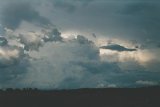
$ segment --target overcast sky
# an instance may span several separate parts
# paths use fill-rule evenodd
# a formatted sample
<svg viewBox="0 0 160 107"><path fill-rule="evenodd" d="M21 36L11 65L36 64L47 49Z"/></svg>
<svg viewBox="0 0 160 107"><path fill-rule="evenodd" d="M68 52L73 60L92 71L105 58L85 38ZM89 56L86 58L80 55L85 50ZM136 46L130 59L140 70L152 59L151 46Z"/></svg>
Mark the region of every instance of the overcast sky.
<svg viewBox="0 0 160 107"><path fill-rule="evenodd" d="M20 88L27 87L43 89L68 88L66 89L77 88L95 88L118 87L132 87L145 86L160 85L159 75L160 77L160 60L159 56L160 52L160 29L160 2L156 0L79 0L4 0L0 0L0 80L0 88Z"/></svg>

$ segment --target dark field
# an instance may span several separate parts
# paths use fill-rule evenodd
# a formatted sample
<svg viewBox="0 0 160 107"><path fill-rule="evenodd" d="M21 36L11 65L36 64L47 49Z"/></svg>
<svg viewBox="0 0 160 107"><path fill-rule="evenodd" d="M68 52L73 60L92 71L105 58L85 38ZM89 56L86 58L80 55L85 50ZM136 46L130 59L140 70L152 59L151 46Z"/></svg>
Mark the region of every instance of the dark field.
<svg viewBox="0 0 160 107"><path fill-rule="evenodd" d="M147 88L127 89L86 89L74 90L46 91L41 91L30 89L24 89L23 91L19 90L15 90L9 89L6 91L0 91L0 107L160 107L160 88L154 88L156 87L152 88Z"/></svg>

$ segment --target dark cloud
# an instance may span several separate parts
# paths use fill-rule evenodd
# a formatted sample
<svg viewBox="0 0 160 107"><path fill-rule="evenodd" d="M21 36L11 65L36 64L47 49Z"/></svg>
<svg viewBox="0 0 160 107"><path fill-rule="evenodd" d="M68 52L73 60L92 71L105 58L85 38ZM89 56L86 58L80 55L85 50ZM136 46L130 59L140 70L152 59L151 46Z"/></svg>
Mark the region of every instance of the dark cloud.
<svg viewBox="0 0 160 107"><path fill-rule="evenodd" d="M81 4L84 6L88 6L90 3L96 1L94 0L76 0L83 3Z"/></svg>
<svg viewBox="0 0 160 107"><path fill-rule="evenodd" d="M0 86L1 90L3 87L3 89L8 88L22 88L23 86L21 87L18 81L19 81L24 78L24 74L29 70L27 70L30 65L29 66L29 61L27 57L25 58L24 56L23 58L21 57L20 61L17 63L9 66L1 67L0 68Z"/></svg>
<svg viewBox="0 0 160 107"><path fill-rule="evenodd" d="M154 2L156 1L150 2L141 1L137 2L134 2L128 3L125 5L123 6L126 8L122 9L121 16L122 14L124 18L130 19L130 25L134 28L132 29L136 29L138 28L139 30L133 32L139 32L139 33L135 34L141 36L138 38L145 39L143 40L151 39L155 41L157 41L157 39L160 39L158 35L160 34L158 33L160 33L158 29L160 26L160 16L159 12L160 8L160 3L158 2ZM123 22L128 22L126 21L125 21Z"/></svg>
<svg viewBox="0 0 160 107"><path fill-rule="evenodd" d="M130 1L122 0L119 1L115 0L112 1L108 0L103 1L105 0L97 1L99 0L94 0L94 2L91 2L91 4L84 8L80 8L80 6L74 2L72 2L66 1L74 5L78 8L77 11L73 14L66 14L65 13L67 12L57 11L60 9L55 9L57 19L55 17L55 23L57 23L57 25L63 26L62 28L66 31L71 29L76 31L79 30L82 32L88 32L88 30L97 34L101 34L104 36L106 35L110 37L117 38L117 37L123 39L135 39L139 42L143 42L145 40L149 38L154 40L155 41L160 40L159 31L160 23L159 25L160 20L160 16L159 12L160 8L160 3L155 1L146 1L142 0L138 1L138 0L134 1L128 0ZM65 16L65 20L63 17L64 13L66 15Z"/></svg>
<svg viewBox="0 0 160 107"><path fill-rule="evenodd" d="M22 21L28 21L28 22L37 24L41 26L46 26L50 24L51 24L49 20L46 18L40 15L38 11L35 10L35 9L30 3L26 2L16 2L12 3L7 3L9 4L5 6L2 12L2 22L3 26L14 30L17 28L18 28Z"/></svg>
<svg viewBox="0 0 160 107"><path fill-rule="evenodd" d="M160 44L159 40L156 44L155 42L156 46L154 46L160 48Z"/></svg>
<svg viewBox="0 0 160 107"><path fill-rule="evenodd" d="M44 42L51 42L56 41L54 42L58 41L62 41L64 39L61 37L61 33L57 30L59 29L53 29L52 31L47 33L47 32L44 31L45 35L43 38Z"/></svg>
<svg viewBox="0 0 160 107"><path fill-rule="evenodd" d="M92 36L95 38L98 36L94 33L92 33Z"/></svg>
<svg viewBox="0 0 160 107"><path fill-rule="evenodd" d="M136 51L138 49L130 49L120 45L116 44L110 44L110 45L99 47L102 49L107 49L117 51L121 51L119 52L126 51Z"/></svg>
<svg viewBox="0 0 160 107"><path fill-rule="evenodd" d="M157 3L151 2L134 2L127 4L127 5L123 11L124 14L133 15L147 15L151 17L155 17L156 12L157 13L159 8ZM154 16L152 16L153 14Z"/></svg>
<svg viewBox="0 0 160 107"><path fill-rule="evenodd" d="M3 26L0 24L0 36L3 36L5 31L4 30Z"/></svg>
<svg viewBox="0 0 160 107"><path fill-rule="evenodd" d="M69 12L74 12L76 8L76 6L68 2L64 1L55 1L53 4L56 8L60 8L65 10Z"/></svg>
<svg viewBox="0 0 160 107"><path fill-rule="evenodd" d="M93 42L87 39L83 36L81 35L77 35L77 39L75 39L79 42L77 43L84 44L93 44Z"/></svg>
<svg viewBox="0 0 160 107"><path fill-rule="evenodd" d="M0 36L0 46L6 46L8 43L7 39L4 37Z"/></svg>
<svg viewBox="0 0 160 107"><path fill-rule="evenodd" d="M66 0L68 1L62 0L51 0L51 2L52 2L54 7L57 8L62 9L66 11L71 13L75 11L79 6L80 3L80 6L84 7L88 6L90 2L95 1L93 0Z"/></svg>
<svg viewBox="0 0 160 107"><path fill-rule="evenodd" d="M159 12L160 6L159 8L160 3L156 2L147 2L141 1L139 2L135 2L129 3L124 6L126 8L122 9L121 15L122 14L127 16L125 17L132 16L133 16L133 19L134 17L136 22L141 21L140 25L141 23L142 25L140 26L144 26L142 27L146 26L146 30L148 27L148 31L149 29L152 30L151 26L152 27L156 28L156 27L160 26L158 23L160 20L160 16ZM149 26L150 24L150 28Z"/></svg>

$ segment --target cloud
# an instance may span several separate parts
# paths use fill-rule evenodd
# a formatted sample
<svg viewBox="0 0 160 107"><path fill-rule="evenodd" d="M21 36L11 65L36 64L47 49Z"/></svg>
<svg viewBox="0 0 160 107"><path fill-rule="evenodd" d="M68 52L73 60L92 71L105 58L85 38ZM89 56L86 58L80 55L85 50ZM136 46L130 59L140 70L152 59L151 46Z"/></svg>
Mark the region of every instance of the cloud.
<svg viewBox="0 0 160 107"><path fill-rule="evenodd" d="M27 84L27 86L37 87L40 88L64 88L65 86L64 83L69 84L66 87L71 86L68 88L73 88L78 87L82 84L83 78L84 78L91 73L80 63L85 63L85 62L89 64L94 61L98 60L99 54L99 49L89 42L85 42L88 40L86 38L83 40L76 39L71 41L65 42L61 42L57 43L55 42L49 42L39 49L39 52L30 52L30 56L37 59L30 62L31 66L29 67L27 72L21 82L23 84ZM74 82L73 87L70 83ZM35 79L34 76L37 75ZM80 36L83 38L85 37ZM81 42L84 41L83 43ZM72 80L74 81L69 81ZM78 86L75 85L77 84Z"/></svg>
<svg viewBox="0 0 160 107"><path fill-rule="evenodd" d="M14 30L18 28L20 25L22 21L26 21L32 23L37 24L43 27L47 26L52 23L46 18L40 15L41 14L37 11L35 9L29 2L14 2L12 3L8 3L3 9L2 14L2 18L1 18L3 26Z"/></svg>
<svg viewBox="0 0 160 107"><path fill-rule="evenodd" d="M134 24L135 22L138 26L139 24L139 27L137 26L139 28L139 32L141 32L141 36L143 41L141 42L145 42L145 39L150 39L156 42L157 39L159 39L159 36L156 36L160 33L158 29L157 29L160 25L158 24L160 20L159 10L158 12L159 8L160 10L159 5L160 5L159 2L153 1L154 2L146 1L141 1L137 2L130 2L123 6L125 7L121 10L120 14L123 15L124 18L130 19L130 25L132 25L136 30L136 26ZM140 35L140 33L137 33L137 35ZM134 19L136 20L133 20Z"/></svg>
<svg viewBox="0 0 160 107"><path fill-rule="evenodd" d="M145 42L148 38L158 42L159 38L159 33L160 33L158 29L160 25L159 24L160 19L159 12L159 2L155 1L143 1L145 0L137 1L132 1L130 0L126 2L125 0L117 1L113 0L113 1L108 0L102 1L94 0L94 2L91 2L91 4L84 8L80 8L79 4L74 2L73 3L71 2L70 4L75 4L78 9L77 10L74 14L66 14L66 11L58 11L62 9L57 8L55 10L53 6L54 12L56 13L51 16L56 18L53 20L66 31L70 31L71 30L77 32L75 31L80 31L81 33L82 34L88 32L88 31L96 33L98 37L102 36L107 37L112 37L124 39L130 40L129 39L137 40L139 42ZM64 13L65 15L65 20L63 17ZM63 1L64 4L67 1Z"/></svg>
<svg viewBox="0 0 160 107"><path fill-rule="evenodd" d="M81 35L77 35L77 39L78 43L83 44L94 44L92 43L94 42L90 41L83 36Z"/></svg>
<svg viewBox="0 0 160 107"><path fill-rule="evenodd" d="M132 49L126 48L120 45L116 44L110 44L110 45L99 47L102 49L109 49L110 50L122 52L123 51L137 51L137 49Z"/></svg>
<svg viewBox="0 0 160 107"><path fill-rule="evenodd" d="M159 84L160 83L153 81L149 81L140 80L136 81L136 85L137 84L148 86L154 86Z"/></svg>
<svg viewBox="0 0 160 107"><path fill-rule="evenodd" d="M4 67L4 63L3 61L3 66L0 67L0 87L1 89L10 88L24 88L19 84L19 80L20 82L23 78L23 77L27 71L27 70L30 65L29 66L29 62L28 58L23 56L23 57L20 58L19 56L19 61L17 57L16 60L17 59L16 64L14 60L16 59L11 59L10 60L11 62L10 63L6 63Z"/></svg>
<svg viewBox="0 0 160 107"><path fill-rule="evenodd" d="M4 30L3 26L0 24L0 36L3 36L5 31Z"/></svg>
<svg viewBox="0 0 160 107"><path fill-rule="evenodd" d="M82 5L86 6L90 4L90 3L96 1L94 0L77 0L78 2L82 2Z"/></svg>
<svg viewBox="0 0 160 107"><path fill-rule="evenodd" d="M63 37L62 39L61 34L58 30L59 29L52 29L52 30L48 32L44 31L45 36L43 38L44 42L51 42L56 41L54 42L58 41L62 41Z"/></svg>
<svg viewBox="0 0 160 107"><path fill-rule="evenodd" d="M0 37L0 46L4 46L8 44L8 43L7 39L1 36Z"/></svg>
<svg viewBox="0 0 160 107"><path fill-rule="evenodd" d="M0 67L6 67L11 66L18 63L21 59L23 56L24 55L23 50L20 49L16 47L8 46L4 46L6 47L0 47Z"/></svg>
<svg viewBox="0 0 160 107"><path fill-rule="evenodd" d="M157 11L157 7L158 8L156 4L153 2L154 3L148 2L150 3L146 2L131 2L133 3L129 3L126 7L123 12L125 14L136 15L140 14L138 15L142 14L140 15L148 15L143 13L148 12L150 13L148 14L155 14L150 12Z"/></svg>
<svg viewBox="0 0 160 107"><path fill-rule="evenodd" d="M96 87L100 85L98 84L103 84L107 87L109 87L110 86L106 79L112 74L121 72L118 66L114 63L102 62L100 60L98 47L96 47L94 43L83 36L78 35L77 38L69 41L63 42L48 42L42 47L40 47L39 52L35 51L31 51L29 54L31 57L37 59L35 60L30 61L30 65L28 68L27 72L23 75L23 79L21 79L20 83L22 87L37 87L41 89L56 89L54 88L62 89L66 88L68 89L77 88Z"/></svg>
<svg viewBox="0 0 160 107"><path fill-rule="evenodd" d="M47 28L49 29L43 29L42 32L27 32L26 34L26 32L22 34L19 34L17 38L18 38L20 43L24 45L24 50L29 51L35 50L38 51L40 47L43 47L45 43L50 42L63 42L63 37L62 39L61 34L58 30L59 29L51 29Z"/></svg>
<svg viewBox="0 0 160 107"><path fill-rule="evenodd" d="M69 12L74 12L76 8L76 6L71 3L64 1L54 1L53 6L54 4L55 8L61 8Z"/></svg>
<svg viewBox="0 0 160 107"><path fill-rule="evenodd" d="M25 34L20 34L18 38L20 39L20 43L24 45L24 50L28 51L31 50L38 50L40 46L44 46L43 45L42 37L39 36L42 36L33 32L29 32Z"/></svg>
<svg viewBox="0 0 160 107"><path fill-rule="evenodd" d="M51 0L51 2L52 2L54 7L57 8L62 9L70 13L76 12L75 11L79 6L80 3L80 7L84 7L88 6L90 2L95 1L93 0L70 0L66 1L62 0Z"/></svg>
<svg viewBox="0 0 160 107"><path fill-rule="evenodd" d="M14 88L22 88L27 87L43 89L62 89L85 88L93 88L116 87L131 87L135 86L135 80L141 80L142 78L147 79L153 79L158 80L159 76L158 72L151 73L142 68L140 70L137 66L132 72L127 69L122 69L117 62L113 62L101 61L101 57L99 52L99 48L95 45L93 41L88 40L85 36L79 35L75 38L64 42L45 42L44 45L39 47L39 51L29 51L28 54L23 54L24 50L22 48L22 54L21 58L19 53L18 55L19 48L8 49L5 47L3 51L5 53L3 57L6 57L10 59L9 61L10 63L5 67L0 67L0 83L1 83L0 87L3 88L11 87ZM31 34L36 35L37 33L32 32ZM27 38L33 38L28 35ZM14 60L19 62L17 64ZM41 39L41 37L35 36ZM61 34L60 33L55 34ZM35 39L30 39L33 40Z"/></svg>
<svg viewBox="0 0 160 107"><path fill-rule="evenodd" d="M35 0L31 1L23 0L15 0L11 4L9 0L2 1L7 3L7 5L3 5L1 17L2 25L0 29L0 35L6 38L0 38L0 43L2 39L2 46L0 46L0 88L12 87L13 88L22 88L27 87L43 89L52 89L59 88L57 89L88 88L123 87L131 87L142 86L152 84L150 81L142 81L145 80L152 80L158 84L160 72L158 67L159 63L158 57L159 53L157 46L159 35L158 31L159 25L158 23L159 19L158 9L159 11L159 4L152 1L147 2L142 0L140 1L132 1L130 0L126 2L126 0L115 1L81 0L41 0L39 1ZM105 39L110 39L110 45L105 45L99 48L96 41L102 37L105 43ZM50 25L54 28L45 27L52 23L50 21L61 27L61 31ZM71 39L68 35L74 35L78 33L81 34ZM62 34L67 32L67 38L63 38ZM106 57L101 54L102 50L106 52ZM130 43L130 39L137 41L132 44ZM128 48L126 47L133 47L136 46L136 49ZM90 32L95 32L90 39L91 36ZM111 44L112 41L117 44ZM143 80L136 83L137 80ZM144 49L142 49L143 45L145 45ZM0 5L4 4L1 1ZM11 29L8 29L3 27L7 27ZM117 41L112 40L116 38ZM73 14L68 14L69 12ZM41 30L43 26L43 30Z"/></svg>

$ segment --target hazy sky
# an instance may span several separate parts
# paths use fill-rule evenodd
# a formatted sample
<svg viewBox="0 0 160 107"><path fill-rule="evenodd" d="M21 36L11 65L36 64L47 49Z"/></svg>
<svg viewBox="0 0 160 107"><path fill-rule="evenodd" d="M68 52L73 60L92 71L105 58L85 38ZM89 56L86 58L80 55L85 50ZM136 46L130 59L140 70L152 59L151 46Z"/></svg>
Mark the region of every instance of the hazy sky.
<svg viewBox="0 0 160 107"><path fill-rule="evenodd" d="M0 88L22 88L27 87L43 89L55 89L88 88L124 87L134 87L145 86L160 85L159 75L160 77L160 60L159 56L160 52L160 29L159 31L160 25L160 2L156 0L79 0L4 0L0 0L0 80Z"/></svg>

